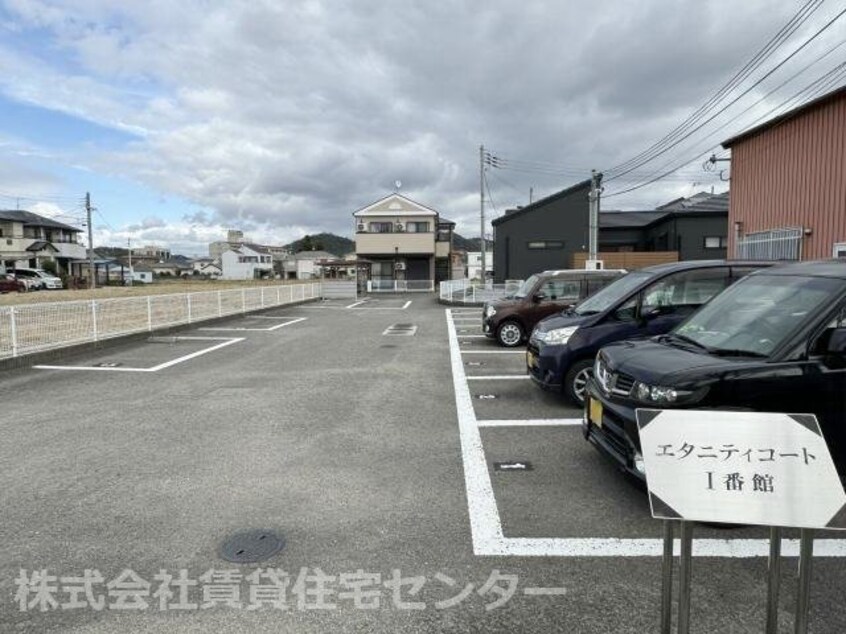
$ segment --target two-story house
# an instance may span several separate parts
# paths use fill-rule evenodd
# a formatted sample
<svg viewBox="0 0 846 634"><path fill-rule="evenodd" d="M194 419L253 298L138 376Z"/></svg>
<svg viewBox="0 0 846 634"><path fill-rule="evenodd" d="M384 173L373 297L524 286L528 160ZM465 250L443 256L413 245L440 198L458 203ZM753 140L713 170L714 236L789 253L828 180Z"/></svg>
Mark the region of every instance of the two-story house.
<svg viewBox="0 0 846 634"><path fill-rule="evenodd" d="M272 255L265 246L249 243L244 243L223 251L220 256L219 261L221 272L220 279L229 280L238 280L261 279L271 277L273 273L273 266Z"/></svg>
<svg viewBox="0 0 846 634"><path fill-rule="evenodd" d="M0 210L0 272L16 267L29 268L41 268L46 261L55 261L59 273L69 273L71 261L86 257L86 249L77 241L81 230L55 220L28 211L18 210Z"/></svg>
<svg viewBox="0 0 846 634"><path fill-rule="evenodd" d="M452 234L456 224L440 216L439 212L399 194L394 193L354 212L356 253L358 259L370 262L369 276L373 290L434 290L435 283L451 278L450 256L452 251Z"/></svg>

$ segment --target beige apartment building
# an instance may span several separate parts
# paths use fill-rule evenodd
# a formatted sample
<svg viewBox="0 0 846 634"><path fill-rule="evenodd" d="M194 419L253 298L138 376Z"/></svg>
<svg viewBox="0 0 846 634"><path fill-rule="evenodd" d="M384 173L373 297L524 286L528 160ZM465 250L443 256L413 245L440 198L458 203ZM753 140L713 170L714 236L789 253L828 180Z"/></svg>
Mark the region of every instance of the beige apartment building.
<svg viewBox="0 0 846 634"><path fill-rule="evenodd" d="M452 237L455 224L444 218L436 211L399 194L394 193L354 212L356 253L358 260L369 262L369 279L373 290L434 290L436 284L451 277L450 259L452 250Z"/></svg>

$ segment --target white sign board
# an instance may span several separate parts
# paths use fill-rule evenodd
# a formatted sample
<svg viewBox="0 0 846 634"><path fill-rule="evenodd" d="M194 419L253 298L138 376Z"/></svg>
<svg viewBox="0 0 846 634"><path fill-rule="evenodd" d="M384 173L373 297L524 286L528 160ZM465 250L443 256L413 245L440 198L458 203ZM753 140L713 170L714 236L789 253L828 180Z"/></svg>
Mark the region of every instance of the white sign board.
<svg viewBox="0 0 846 634"><path fill-rule="evenodd" d="M636 413L653 517L725 523L808 528L846 528L846 495L814 415L717 411L666 410L638 409Z"/></svg>

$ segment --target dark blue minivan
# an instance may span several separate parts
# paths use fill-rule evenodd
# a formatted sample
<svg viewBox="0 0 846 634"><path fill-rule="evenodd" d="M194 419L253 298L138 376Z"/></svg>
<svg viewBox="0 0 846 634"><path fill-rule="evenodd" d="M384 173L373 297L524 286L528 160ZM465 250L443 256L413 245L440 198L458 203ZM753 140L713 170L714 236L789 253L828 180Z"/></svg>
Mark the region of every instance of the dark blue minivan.
<svg viewBox="0 0 846 634"><path fill-rule="evenodd" d="M666 333L732 283L757 269L775 264L771 261L761 262L712 260L681 262L651 266L628 274L602 289L570 310L550 316L538 323L529 340L526 358L528 373L536 384L545 389L561 391L576 405L583 405L586 382L591 372L595 356L602 346L616 341L644 338Z"/></svg>

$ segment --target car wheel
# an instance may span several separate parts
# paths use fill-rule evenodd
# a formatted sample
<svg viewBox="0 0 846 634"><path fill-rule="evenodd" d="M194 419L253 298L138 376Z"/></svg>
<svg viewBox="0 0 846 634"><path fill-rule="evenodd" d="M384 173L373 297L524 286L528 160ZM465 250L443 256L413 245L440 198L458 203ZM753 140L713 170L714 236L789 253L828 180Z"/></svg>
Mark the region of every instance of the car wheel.
<svg viewBox="0 0 846 634"><path fill-rule="evenodd" d="M518 322L511 320L507 320L500 325L497 330L497 339L502 346L509 347L514 347L520 344L523 340L524 334L522 326Z"/></svg>
<svg viewBox="0 0 846 634"><path fill-rule="evenodd" d="M565 396L575 404L581 407L584 404L587 381L592 375L593 362L588 359L584 359L573 364L565 375L564 384L564 390Z"/></svg>

